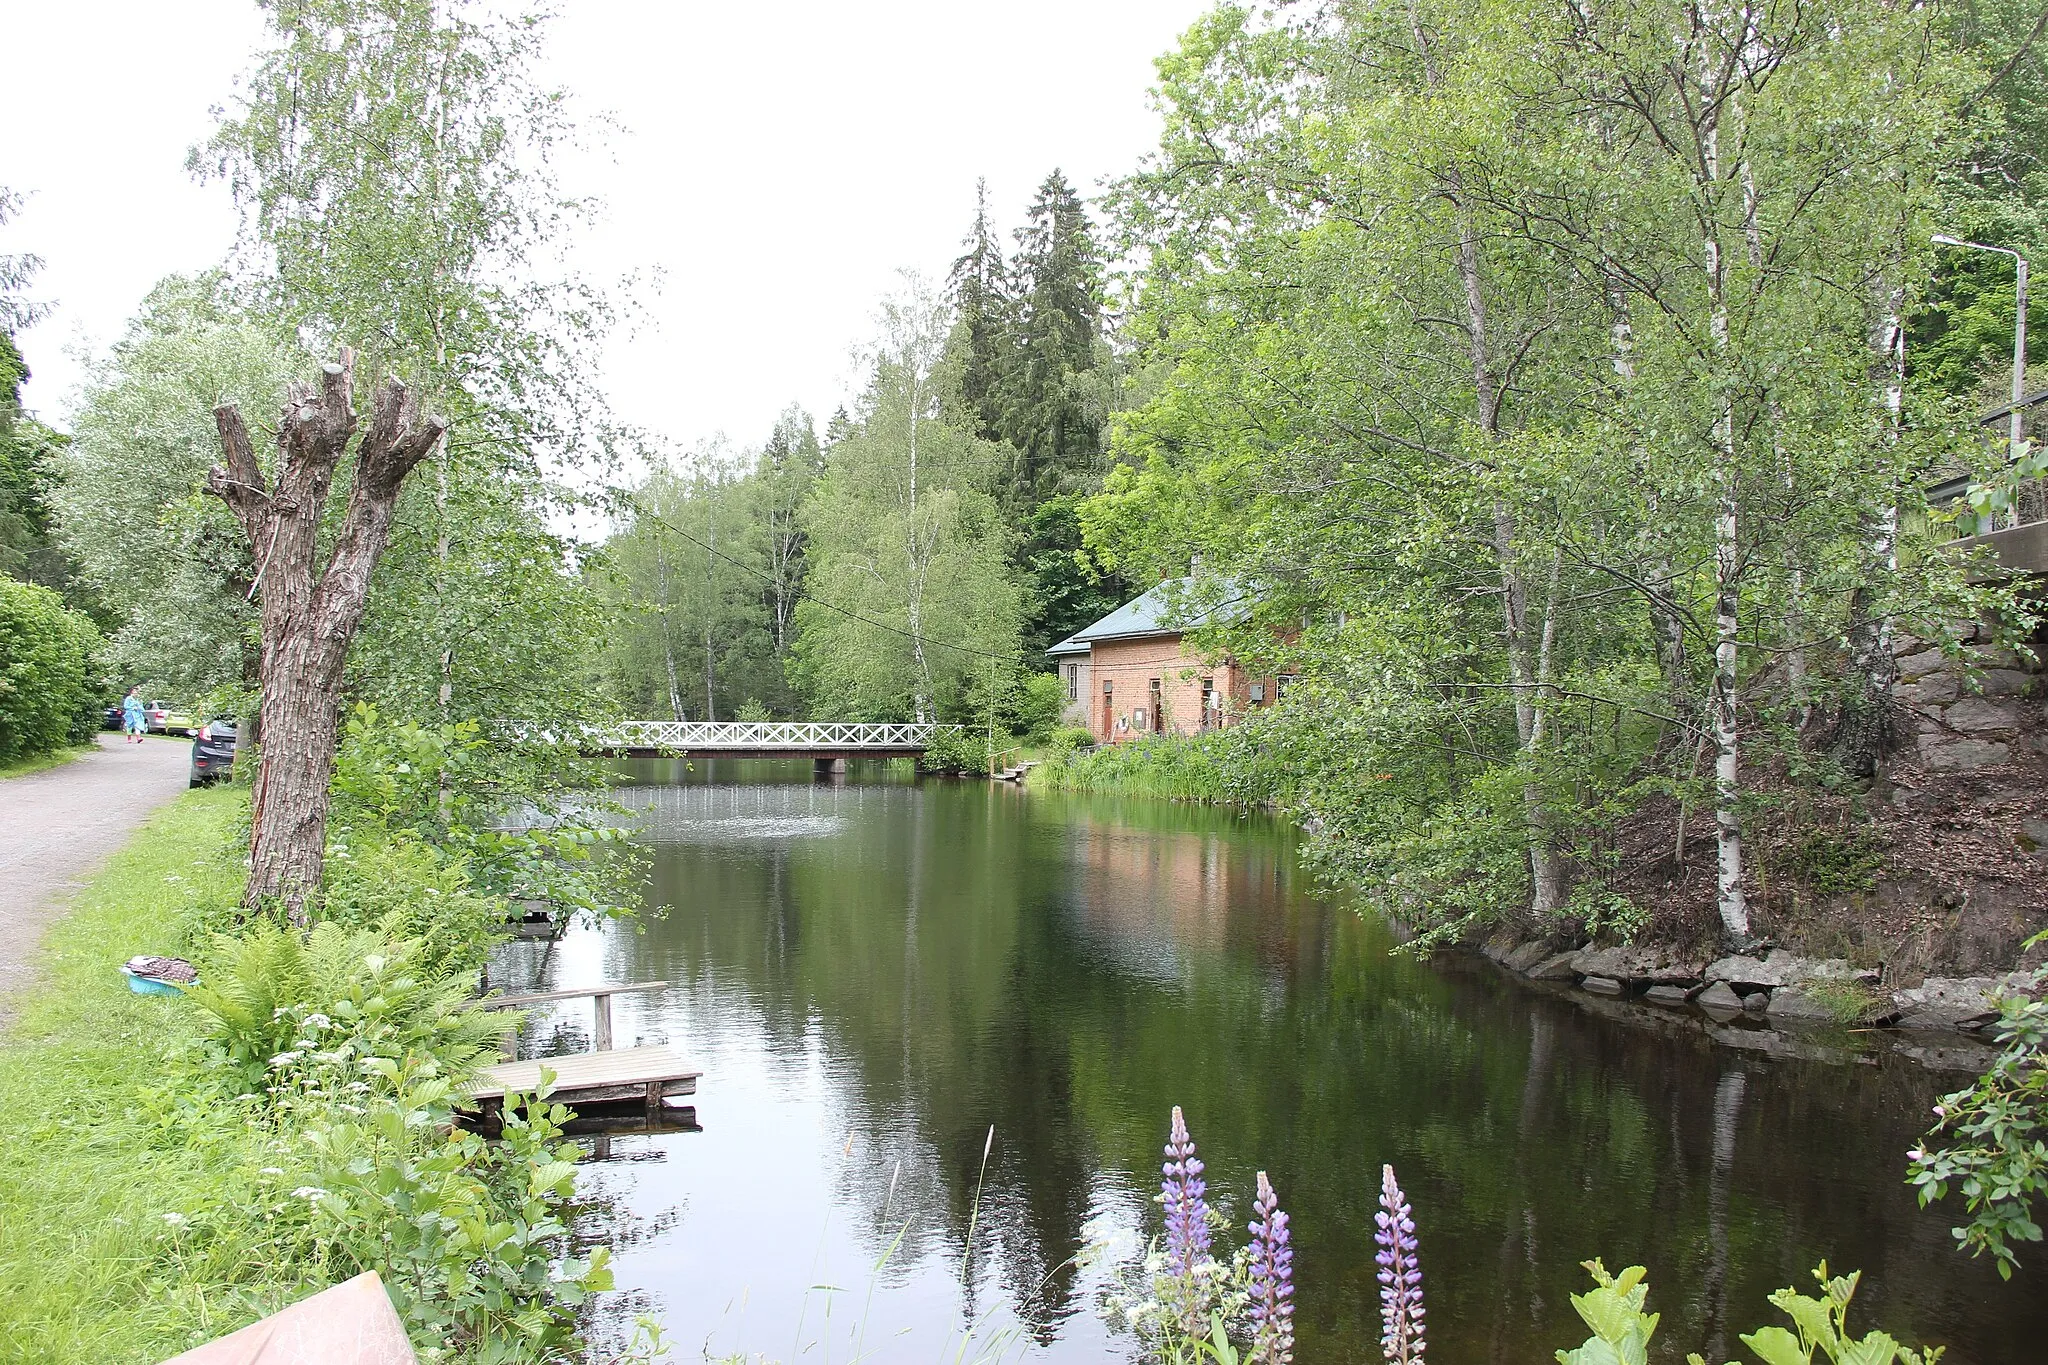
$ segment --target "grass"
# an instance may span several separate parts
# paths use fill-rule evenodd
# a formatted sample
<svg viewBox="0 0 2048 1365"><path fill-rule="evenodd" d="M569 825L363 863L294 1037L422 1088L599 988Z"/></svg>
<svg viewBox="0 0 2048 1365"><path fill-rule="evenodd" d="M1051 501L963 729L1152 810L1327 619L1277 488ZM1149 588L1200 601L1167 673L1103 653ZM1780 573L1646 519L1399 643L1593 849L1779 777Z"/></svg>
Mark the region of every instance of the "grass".
<svg viewBox="0 0 2048 1365"><path fill-rule="evenodd" d="M1231 802L1239 799L1219 744L1209 734L1197 737L1160 736L1051 756L1027 775L1027 784L1048 789L1083 791L1206 802Z"/></svg>
<svg viewBox="0 0 2048 1365"><path fill-rule="evenodd" d="M89 743L84 745L68 746L59 749L14 760L0 765L0 780L29 775L61 767L93 751L95 746Z"/></svg>
<svg viewBox="0 0 2048 1365"><path fill-rule="evenodd" d="M177 1102L168 1079L173 1054L199 1033L189 1005L176 998L131 994L117 965L135 952L179 953L207 910L234 903L242 876L225 853L241 800L233 791L192 792L158 812L74 903L74 909L45 937L42 980L0 1042L0 1360L158 1361L269 1310L252 1238L163 1216L200 1207L249 1162L254 1135L217 1129L200 1140L163 1119Z"/></svg>

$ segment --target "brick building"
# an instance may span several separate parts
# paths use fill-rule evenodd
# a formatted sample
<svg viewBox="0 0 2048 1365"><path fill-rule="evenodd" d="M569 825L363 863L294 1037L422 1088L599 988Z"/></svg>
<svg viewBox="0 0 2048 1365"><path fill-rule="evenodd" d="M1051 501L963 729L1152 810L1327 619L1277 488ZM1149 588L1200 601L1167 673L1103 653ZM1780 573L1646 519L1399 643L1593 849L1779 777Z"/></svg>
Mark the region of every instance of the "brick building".
<svg viewBox="0 0 2048 1365"><path fill-rule="evenodd" d="M1232 659L1203 657L1184 639L1184 631L1201 622L1170 623L1173 596L1187 581L1162 583L1048 650L1068 691L1067 722L1089 729L1098 743L1116 743L1160 733L1191 734L1236 723L1251 710L1273 703L1283 680L1248 677Z"/></svg>

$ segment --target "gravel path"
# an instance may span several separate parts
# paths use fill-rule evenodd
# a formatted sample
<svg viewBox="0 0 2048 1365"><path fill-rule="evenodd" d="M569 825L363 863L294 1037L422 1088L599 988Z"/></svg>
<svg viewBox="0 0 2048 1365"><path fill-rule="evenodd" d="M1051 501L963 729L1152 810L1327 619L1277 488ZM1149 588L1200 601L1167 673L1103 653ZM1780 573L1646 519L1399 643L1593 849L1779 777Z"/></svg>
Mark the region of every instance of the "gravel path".
<svg viewBox="0 0 2048 1365"><path fill-rule="evenodd" d="M11 1021L11 998L34 978L38 946L46 928L62 916L69 901L150 813L187 789L190 741L154 737L139 745L125 745L117 735L98 736L98 751L46 772L0 781L0 1029Z"/></svg>

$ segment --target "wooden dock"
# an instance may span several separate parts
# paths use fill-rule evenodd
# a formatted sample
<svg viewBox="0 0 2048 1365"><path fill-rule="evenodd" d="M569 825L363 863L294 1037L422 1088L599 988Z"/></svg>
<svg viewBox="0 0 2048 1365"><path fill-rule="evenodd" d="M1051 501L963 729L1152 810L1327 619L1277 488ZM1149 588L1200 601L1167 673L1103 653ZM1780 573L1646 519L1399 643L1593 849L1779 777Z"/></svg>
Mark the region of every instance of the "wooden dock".
<svg viewBox="0 0 2048 1365"><path fill-rule="evenodd" d="M649 982L497 997L482 1002L485 1008L500 1009L589 997L595 1010L591 1052L521 1060L514 1058L515 1041L507 1039L507 1059L485 1070L477 1081L462 1087L462 1093L489 1125L497 1121L506 1095L516 1092L531 1094L539 1087L542 1067L555 1073L551 1099L573 1108L639 1103L650 1125L658 1123L667 1111L667 1097L694 1094L701 1071L689 1065L673 1047L662 1044L613 1049L612 995L663 989L666 982Z"/></svg>

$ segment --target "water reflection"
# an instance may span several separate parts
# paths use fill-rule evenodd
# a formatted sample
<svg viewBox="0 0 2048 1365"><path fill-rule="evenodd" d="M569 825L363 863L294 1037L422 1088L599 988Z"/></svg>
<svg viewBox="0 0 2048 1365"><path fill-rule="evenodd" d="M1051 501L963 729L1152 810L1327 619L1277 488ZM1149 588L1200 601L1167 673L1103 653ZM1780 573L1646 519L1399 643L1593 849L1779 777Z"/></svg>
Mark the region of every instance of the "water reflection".
<svg viewBox="0 0 2048 1365"><path fill-rule="evenodd" d="M1246 1219L1255 1169L1266 1168L1295 1216L1303 1362L1377 1359L1378 1324L1370 1227L1380 1162L1396 1163L1420 1218L1434 1362L1539 1360L1583 1337L1569 1303L1588 1257L1650 1267L1665 1360L1695 1349L1724 1360L1737 1334L1770 1319L1766 1293L1806 1278L1817 1259L1864 1270L1865 1323L1952 1347L1953 1362L2023 1360L2048 1333L2048 1309L1948 1250L1947 1217L1919 1212L1900 1181L1902 1156L1944 1079L1890 1058L1851 1067L1733 1053L1696 1034L1660 1038L1505 981L1480 963L1436 969L1391 956L1383 929L1307 894L1286 831L1266 821L1155 803L1052 798L984 784L913 784L857 769L843 786L812 783L807 766L647 767L626 797L642 811L664 920L637 931L569 935L545 961L546 985L666 978L671 992L617 999L619 1039L677 1042L703 1066L696 1134L611 1136L613 1154L656 1157L603 1167L607 1191L664 1226L620 1255L620 1284L654 1302L686 1350L846 1355L857 1345L883 1359L934 1359L972 1334L969 1353L1091 1361L1123 1351L1093 1313L1107 1271L1074 1260L1091 1243L1135 1243L1149 1223L1167 1109L1183 1104L1234 1224ZM541 945L516 944L501 978L540 966Z"/></svg>

